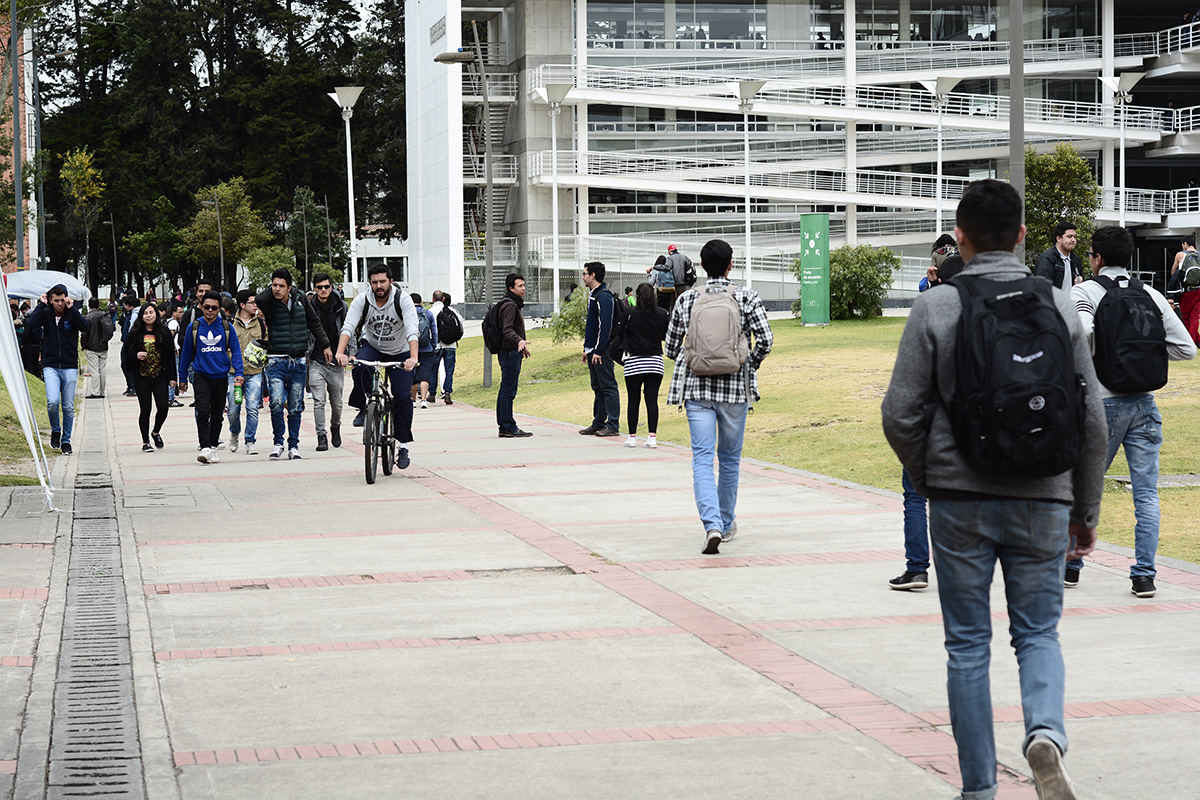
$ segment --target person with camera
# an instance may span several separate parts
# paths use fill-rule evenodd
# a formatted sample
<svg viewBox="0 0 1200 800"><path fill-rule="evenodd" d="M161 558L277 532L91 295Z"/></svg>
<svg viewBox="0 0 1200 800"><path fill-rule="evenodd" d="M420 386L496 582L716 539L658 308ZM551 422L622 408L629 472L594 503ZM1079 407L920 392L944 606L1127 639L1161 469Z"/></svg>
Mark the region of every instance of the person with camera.
<svg viewBox="0 0 1200 800"><path fill-rule="evenodd" d="M257 298L251 289L242 289L236 295L237 311L231 321L243 355L244 377L238 401L234 376L230 375L227 398L227 418L230 436L229 447L230 452L236 452L239 446L239 437L243 432L241 419L243 407L245 411L244 443L246 455L257 455L256 437L264 385L264 369L266 362L266 352L261 343L265 335L265 329L257 311Z"/></svg>

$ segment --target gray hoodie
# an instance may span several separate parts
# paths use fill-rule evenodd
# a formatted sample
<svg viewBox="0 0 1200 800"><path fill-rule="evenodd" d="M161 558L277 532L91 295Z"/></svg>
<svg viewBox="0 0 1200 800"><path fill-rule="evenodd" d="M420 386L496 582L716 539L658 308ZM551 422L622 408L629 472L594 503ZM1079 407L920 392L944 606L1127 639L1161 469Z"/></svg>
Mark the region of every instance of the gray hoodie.
<svg viewBox="0 0 1200 800"><path fill-rule="evenodd" d="M955 343L961 304L956 286L943 284L922 293L915 302L900 344L891 382L882 406L884 434L909 474L917 491L926 495L937 490L1069 503L1072 507L1070 520L1090 528L1097 526L1107 455L1107 425L1088 343L1069 293L1055 288L1054 299L1070 333L1074 345L1076 369L1088 384L1085 440L1075 469L1049 478L996 477L973 471L957 449L946 408L955 392ZM994 251L977 254L960 273L1000 281L1016 280L1031 275L1028 269L1010 252Z"/></svg>

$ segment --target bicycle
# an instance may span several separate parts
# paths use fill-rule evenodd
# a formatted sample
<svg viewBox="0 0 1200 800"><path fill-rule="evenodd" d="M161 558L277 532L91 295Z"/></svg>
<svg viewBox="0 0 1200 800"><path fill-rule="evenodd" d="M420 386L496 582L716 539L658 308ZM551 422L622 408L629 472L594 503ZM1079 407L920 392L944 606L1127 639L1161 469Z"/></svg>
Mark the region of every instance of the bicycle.
<svg viewBox="0 0 1200 800"><path fill-rule="evenodd" d="M393 399L390 389L390 382L385 379L387 368L403 367L405 362L386 362L352 359L352 363L373 367L365 412L363 439L366 483L370 485L375 483L378 464L382 453L383 471L385 476L391 475L395 464L397 442L390 432Z"/></svg>

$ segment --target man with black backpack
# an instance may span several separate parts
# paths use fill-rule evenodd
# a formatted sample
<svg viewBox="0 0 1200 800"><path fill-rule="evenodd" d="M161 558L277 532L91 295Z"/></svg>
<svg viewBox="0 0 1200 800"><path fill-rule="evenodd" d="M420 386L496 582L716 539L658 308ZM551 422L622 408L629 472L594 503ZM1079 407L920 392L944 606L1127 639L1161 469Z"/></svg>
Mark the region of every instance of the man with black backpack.
<svg viewBox="0 0 1200 800"><path fill-rule="evenodd" d="M1163 422L1152 393L1167 383L1168 361L1193 360L1197 351L1195 343L1162 294L1129 275L1127 269L1134 247L1131 235L1123 228L1109 225L1094 232L1088 257L1096 278L1075 286L1071 291L1085 332L1093 342L1094 362L1098 380L1095 391L1104 403L1108 425L1108 465L1122 446L1129 466L1135 513L1135 563L1130 567L1131 592L1139 598L1154 597L1155 557L1159 535L1160 514L1157 486ZM1064 586L1077 586L1083 564L1080 558L1066 563Z"/></svg>
<svg viewBox="0 0 1200 800"><path fill-rule="evenodd" d="M1033 276L1012 251L1024 237L1021 197L1011 185L997 180L979 180L968 185L958 205L955 234L966 267L946 285L931 288L916 299L901 340L891 382L882 405L883 432L909 474L916 491L929 498L931 540L948 655L948 698L965 798L993 798L997 789L993 710L989 681L992 624L990 588L997 560L1002 564L1011 639L1018 660L1025 725L1023 749L1042 800L1076 798L1061 758L1068 748L1064 722L1065 673L1056 626L1062 614L1064 558L1079 558L1094 550L1102 494L1107 431L1087 338L1067 292Z"/></svg>
<svg viewBox="0 0 1200 800"><path fill-rule="evenodd" d="M441 395L445 405L452 405L453 377L455 369L457 344L464 334L464 320L452 306L450 294L436 289L432 296L433 302L430 311L434 316L439 337L435 347L430 384L430 394L436 399L438 394L439 371L444 365L445 373Z"/></svg>
<svg viewBox="0 0 1200 800"><path fill-rule="evenodd" d="M771 350L773 338L764 304L755 291L733 285L728 277L732 269L732 247L726 242L714 238L701 249L701 265L709 278L702 287L683 292L676 301L666 334L665 352L675 363L667 399L668 405L682 405L687 414L691 442L694 497L704 532L702 554L718 554L720 545L737 534L736 512L741 456L747 413L758 398L756 371ZM717 476L713 471L714 455L718 462Z"/></svg>
<svg viewBox="0 0 1200 800"><path fill-rule="evenodd" d="M87 360L89 377L85 398L101 398L105 396L106 382L106 365L109 343L115 333L115 326L111 318L105 311L101 310L98 298L93 297L88 300L90 310L85 318L90 327L88 333L82 337L81 342Z"/></svg>
<svg viewBox="0 0 1200 800"><path fill-rule="evenodd" d="M606 267L602 262L588 262L583 267L583 281L589 292L586 316L583 359L589 370L591 388L594 394L593 419L589 426L579 430L580 434L607 437L619 435L620 395L614 372L614 360L610 348L615 325L621 318L622 309L626 317L629 309L620 306L615 295L605 285Z"/></svg>
<svg viewBox="0 0 1200 800"><path fill-rule="evenodd" d="M513 411L513 404L517 393L522 361L531 355L528 345L522 311L526 289L526 281L520 273L510 273L506 278L506 292L503 298L487 311L482 328L485 347L496 355L501 371L501 380L497 398L496 415L500 438L527 438L533 434L518 428Z"/></svg>
<svg viewBox="0 0 1200 800"><path fill-rule="evenodd" d="M1195 236L1190 234L1182 238L1181 251L1175 256L1168 285L1168 294L1178 298L1179 312L1186 329L1195 343L1200 344L1200 253L1197 252Z"/></svg>

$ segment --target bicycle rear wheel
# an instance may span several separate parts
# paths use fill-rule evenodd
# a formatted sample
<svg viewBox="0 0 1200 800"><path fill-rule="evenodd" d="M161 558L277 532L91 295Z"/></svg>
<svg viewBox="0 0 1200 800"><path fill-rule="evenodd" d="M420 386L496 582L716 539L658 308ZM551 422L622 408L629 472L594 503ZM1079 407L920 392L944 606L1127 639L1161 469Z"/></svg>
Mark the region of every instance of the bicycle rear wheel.
<svg viewBox="0 0 1200 800"><path fill-rule="evenodd" d="M395 465L397 441L391 436L391 409L384 409L380 419L380 426L381 456L383 463L383 471L385 476L391 475Z"/></svg>
<svg viewBox="0 0 1200 800"><path fill-rule="evenodd" d="M363 440L365 464L365 475L367 484L374 484L376 480L376 474L379 457L379 405L375 400L368 401L364 425Z"/></svg>

